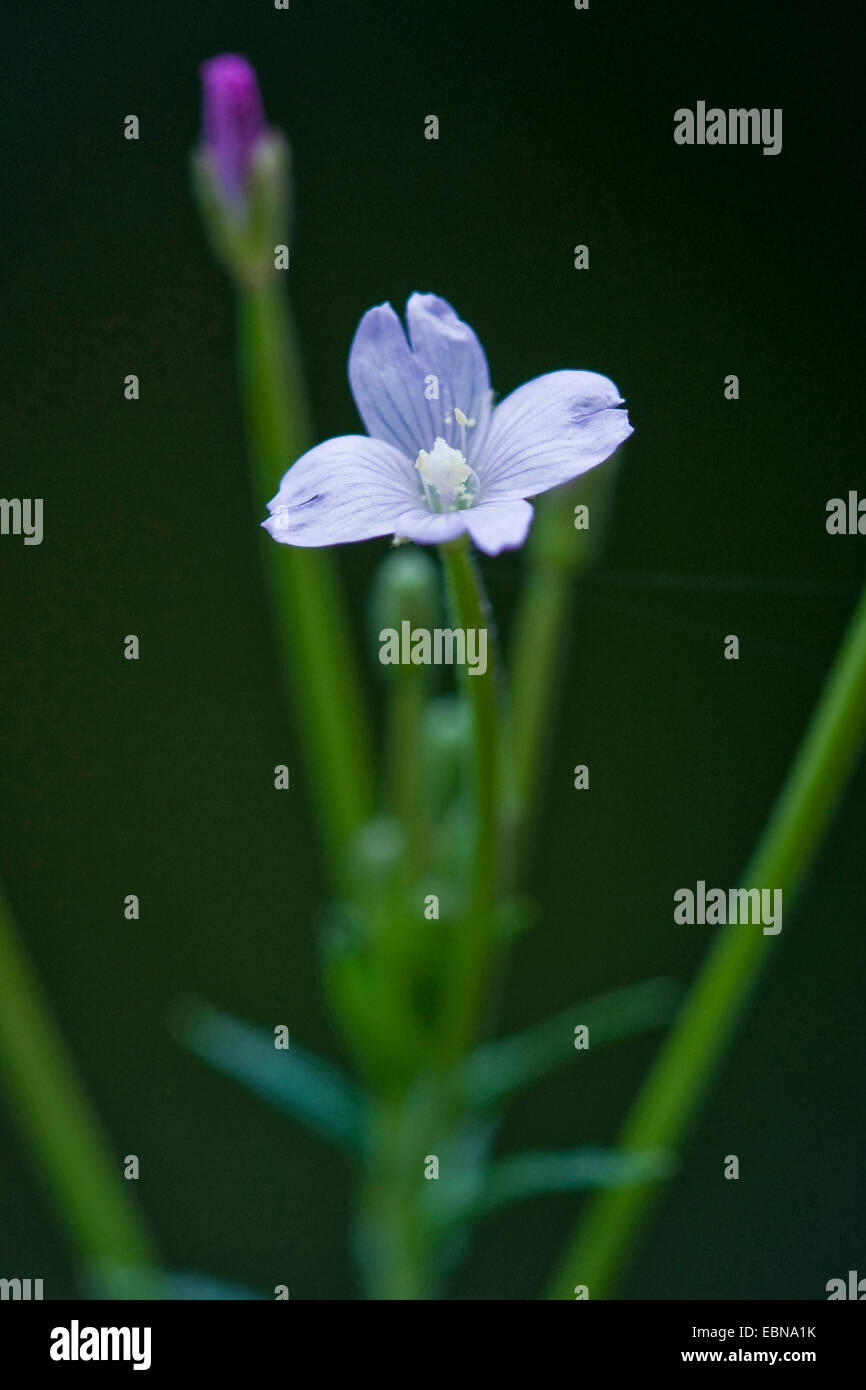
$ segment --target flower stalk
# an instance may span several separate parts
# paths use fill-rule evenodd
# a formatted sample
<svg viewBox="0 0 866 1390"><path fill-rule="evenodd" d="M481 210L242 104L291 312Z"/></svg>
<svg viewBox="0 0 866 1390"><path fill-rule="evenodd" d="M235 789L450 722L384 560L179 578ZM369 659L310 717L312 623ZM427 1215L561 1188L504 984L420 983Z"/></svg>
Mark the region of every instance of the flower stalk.
<svg viewBox="0 0 866 1390"><path fill-rule="evenodd" d="M564 645L574 610L577 584L596 559L604 537L618 477L617 454L603 468L593 469L574 483L540 500L528 548L528 569L517 608L511 652L511 700L510 719L514 766L514 801L516 810L514 871L518 873L523 852L531 839L532 809L539 802L538 789L542 779ZM577 504L588 507L589 529L575 530L573 519Z"/></svg>
<svg viewBox="0 0 866 1390"><path fill-rule="evenodd" d="M255 505L262 509L280 476L311 444L312 429L300 351L276 253L288 236L290 193L290 150L283 135L267 126L255 72L243 57L224 53L202 65L202 139L192 158L193 188L213 250L226 269L237 293L239 366L254 475ZM294 550L275 555L268 546L267 575L284 671L303 729L322 834L334 882L341 882L347 843L372 812L373 788L369 736L352 638L330 555Z"/></svg>
<svg viewBox="0 0 866 1390"><path fill-rule="evenodd" d="M373 811L372 743L362 698L355 649L330 553L267 546L266 564L283 666L300 718L312 773L310 783L334 880L341 881L346 844ZM238 288L240 369L254 470L256 504L262 506L288 463L302 452L310 436L309 413L293 323L285 291L275 275L269 285Z"/></svg>
<svg viewBox="0 0 866 1390"><path fill-rule="evenodd" d="M442 1035L443 1061L453 1064L472 1039L482 1002L486 972L491 952L500 864L501 807L505 789L502 730L492 613L466 536L442 547L449 598L456 625L465 629L488 629L490 658L485 673L463 674L463 685L473 713L472 778L475 835L472 859L472 877L467 910L454 943L448 989L443 1006Z"/></svg>

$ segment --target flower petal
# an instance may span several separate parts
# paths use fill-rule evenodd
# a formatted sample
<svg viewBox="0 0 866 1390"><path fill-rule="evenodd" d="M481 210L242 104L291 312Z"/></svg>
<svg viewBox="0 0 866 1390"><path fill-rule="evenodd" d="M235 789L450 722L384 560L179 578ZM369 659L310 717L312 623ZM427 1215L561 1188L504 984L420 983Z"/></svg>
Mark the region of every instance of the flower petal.
<svg viewBox="0 0 866 1390"><path fill-rule="evenodd" d="M402 454L384 442L361 436L343 436L324 442L303 455L285 475L275 498L268 504L271 517L262 524L276 541L307 547L357 541L392 533L397 518L418 502L418 488L414 480L412 466Z"/></svg>
<svg viewBox="0 0 866 1390"><path fill-rule="evenodd" d="M401 322L391 305L387 303L369 310L362 318L350 349L348 370L351 389L360 415L369 434L392 445L414 462L420 450L433 448L435 436L431 431L432 422L424 392L424 372L422 364L412 353Z"/></svg>
<svg viewBox="0 0 866 1390"><path fill-rule="evenodd" d="M435 375L438 383L438 399L427 402L436 435L442 436L451 447L461 449L468 461L479 451L487 430L491 408L491 393L488 363L481 344L473 330L459 318L451 305L437 295L415 293L409 299L406 312L410 343L423 368L424 376ZM454 408L459 408L475 425L463 431L454 416Z"/></svg>
<svg viewBox="0 0 866 1390"><path fill-rule="evenodd" d="M519 548L526 539L533 516L534 510L530 503L522 500L487 502L470 509L465 513L469 535L477 547L489 555L498 555L501 551Z"/></svg>
<svg viewBox="0 0 866 1390"><path fill-rule="evenodd" d="M479 468L482 501L526 498L573 479L608 458L633 431L625 411L615 408L623 403L615 385L607 378L591 372L565 370L543 375L519 387L494 409Z"/></svg>
<svg viewBox="0 0 866 1390"><path fill-rule="evenodd" d="M416 507L406 511L397 520L393 528L396 536L422 544L441 544L455 539L468 529L468 518L471 513L467 510L442 513L431 512L422 507Z"/></svg>

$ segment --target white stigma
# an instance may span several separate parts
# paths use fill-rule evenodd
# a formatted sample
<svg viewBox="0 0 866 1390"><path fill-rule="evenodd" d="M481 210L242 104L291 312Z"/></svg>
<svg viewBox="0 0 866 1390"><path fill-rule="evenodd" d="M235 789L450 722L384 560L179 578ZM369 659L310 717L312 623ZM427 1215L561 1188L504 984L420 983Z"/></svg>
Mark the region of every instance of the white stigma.
<svg viewBox="0 0 866 1390"><path fill-rule="evenodd" d="M430 501L430 488L434 489L447 510L470 500L465 484L474 475L462 452L449 446L442 437L437 437L431 451L420 450L415 466L425 486L425 493Z"/></svg>

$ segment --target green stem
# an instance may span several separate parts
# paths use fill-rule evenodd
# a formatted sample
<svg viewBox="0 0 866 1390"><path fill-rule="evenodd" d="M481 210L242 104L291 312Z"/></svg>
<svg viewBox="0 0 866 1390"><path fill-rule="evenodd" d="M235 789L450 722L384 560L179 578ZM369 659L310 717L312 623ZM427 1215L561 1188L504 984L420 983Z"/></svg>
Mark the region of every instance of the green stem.
<svg viewBox="0 0 866 1390"><path fill-rule="evenodd" d="M467 912L455 943L453 969L443 1010L444 1061L451 1064L471 1041L482 1003L486 971L492 947L495 897L499 870L499 810L502 787L498 675L496 667L493 620L466 537L441 547L446 570L449 598L457 627L487 631L488 664L484 674L463 673L462 681L472 709L474 726L473 749L474 836L471 889Z"/></svg>
<svg viewBox="0 0 866 1390"><path fill-rule="evenodd" d="M573 606L574 595L571 571L539 561L531 566L516 622L512 670L512 715L515 800L524 834L535 799L532 794L537 785L539 768L543 764L551 721L550 712L555 684L555 674L562 657L562 641Z"/></svg>
<svg viewBox="0 0 866 1390"><path fill-rule="evenodd" d="M40 986L20 944L11 913L0 886L0 1064L25 1135L46 1178L76 1247L84 1257L109 1260L128 1267L154 1269L158 1261L121 1174L120 1159L111 1153L77 1073L41 993Z"/></svg>
<svg viewBox="0 0 866 1390"><path fill-rule="evenodd" d="M538 787L550 737L552 716L574 602L577 579L594 563L603 541L613 503L618 471L614 458L567 486L538 501L529 546L529 570L515 618L510 654L511 702L515 822L512 833L511 878L518 878L531 833L533 814L540 803ZM574 529L574 504L579 501L590 509L590 528L585 530Z"/></svg>
<svg viewBox="0 0 866 1390"><path fill-rule="evenodd" d="M333 873L338 876L346 842L373 809L372 743L366 719L352 637L330 555L325 551L267 544L268 571L279 634L284 669L298 709L311 773L310 781ZM311 443L311 428L301 365L287 298L278 281L264 286L239 288L240 365L255 472L257 503L261 506L275 494L281 476Z"/></svg>
<svg viewBox="0 0 866 1390"><path fill-rule="evenodd" d="M815 858L835 808L852 773L866 733L866 594L864 590L810 723L754 855L742 878L743 887L781 888L788 912ZM680 1144L752 994L775 937L747 926L731 925L719 932L694 986L626 1122L620 1141L622 1151L675 1150ZM548 1298L572 1298L575 1284L587 1285L590 1298L606 1298L635 1239L637 1230L658 1188L655 1183L598 1194L591 1201L549 1289Z"/></svg>
<svg viewBox="0 0 866 1390"><path fill-rule="evenodd" d="M425 1301L436 1297L429 1239L425 1231L418 1202L419 1172L407 1173L399 1132L403 1119L399 1106L392 1110L390 1132L376 1134L374 1141L375 1165L364 1177L356 1223L356 1248L364 1285L365 1298L372 1301Z"/></svg>
<svg viewBox="0 0 866 1390"><path fill-rule="evenodd" d="M429 696L429 689L425 670L400 671L393 681L389 692L387 745L389 777L388 799L406 834L405 877L407 886L416 882L423 864L427 816L422 793L420 748L422 722Z"/></svg>

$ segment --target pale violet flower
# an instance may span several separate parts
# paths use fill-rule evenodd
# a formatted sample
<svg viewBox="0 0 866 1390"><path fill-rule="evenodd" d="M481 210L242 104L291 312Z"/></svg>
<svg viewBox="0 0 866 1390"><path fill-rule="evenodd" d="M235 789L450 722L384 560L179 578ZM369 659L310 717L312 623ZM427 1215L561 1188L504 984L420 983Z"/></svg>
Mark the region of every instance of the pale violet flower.
<svg viewBox="0 0 866 1390"><path fill-rule="evenodd" d="M477 337L446 301L432 294L413 294L407 304L408 337L390 304L379 305L364 314L351 346L348 371L353 395L368 434L334 438L306 452L285 475L263 525L276 541L312 548L390 535L424 544L448 542L467 532L476 546L490 556L523 545L534 511L526 499L571 480L608 458L632 432L618 389L608 378L588 371L560 370L529 381L493 407L487 359Z"/></svg>

